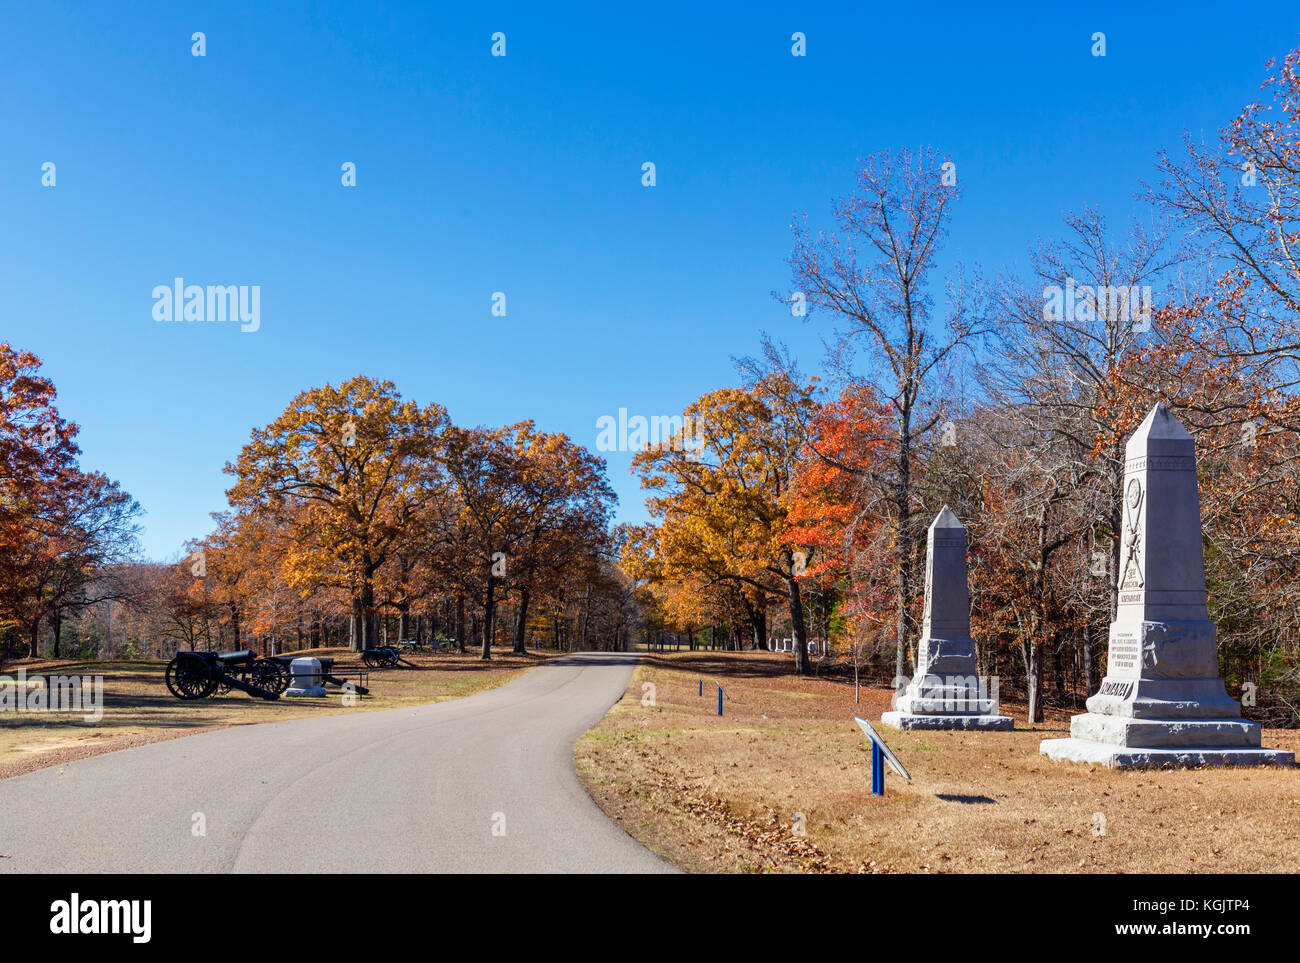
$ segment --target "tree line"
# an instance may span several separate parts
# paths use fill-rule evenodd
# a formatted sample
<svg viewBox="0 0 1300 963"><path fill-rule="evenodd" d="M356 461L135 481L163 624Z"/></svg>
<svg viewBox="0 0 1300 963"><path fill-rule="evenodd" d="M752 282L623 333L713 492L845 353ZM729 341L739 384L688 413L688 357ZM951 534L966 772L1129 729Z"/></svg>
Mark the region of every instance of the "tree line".
<svg viewBox="0 0 1300 963"><path fill-rule="evenodd" d="M640 624L630 582L616 565L621 531L609 526L614 497L602 460L563 434L540 431L528 421L497 428L453 426L444 408L403 399L392 383L362 376L300 393L274 422L257 430L225 471L232 476L228 510L215 515L212 533L187 543L181 561L164 565L137 559L138 505L109 480L76 469L75 427L56 416L53 385L38 375L39 359L6 346L0 349L0 398L4 398L2 512L6 573L0 629L6 654L64 655L65 631L78 657L161 657L182 649L257 647L270 652L319 646L369 648L401 639L452 639L463 652L468 638L486 660L497 643L521 652L544 645L560 649L625 648Z"/></svg>
<svg viewBox="0 0 1300 963"><path fill-rule="evenodd" d="M794 223L791 313L822 322L828 348L822 374L805 378L779 342L765 337L764 356L739 363L740 385L706 393L687 409L707 426L702 445L680 437L635 457L654 521L633 531L622 559L651 623L694 638L717 625L733 647L762 647L770 634L794 638L795 672L809 672L807 601L846 665L871 664L885 681L906 676L913 664L922 608L925 529L944 503L969 527L972 617L982 671L1024 691L1036 722L1046 701L1072 706L1097 689L1116 600L1125 440L1153 404L1163 400L1196 438L1211 615L1217 624L1226 683L1277 725L1300 722L1300 550L1298 354L1300 350L1300 127L1299 48L1271 68L1259 98L1225 126L1215 144L1192 141L1156 157L1143 211L1126 232L1116 232L1095 207L1066 215L1056 236L1031 247L1025 272L990 278L944 260L944 242L962 193L951 158L934 148L873 154L861 162L852 193L834 203L830 226L815 231L803 216Z"/></svg>

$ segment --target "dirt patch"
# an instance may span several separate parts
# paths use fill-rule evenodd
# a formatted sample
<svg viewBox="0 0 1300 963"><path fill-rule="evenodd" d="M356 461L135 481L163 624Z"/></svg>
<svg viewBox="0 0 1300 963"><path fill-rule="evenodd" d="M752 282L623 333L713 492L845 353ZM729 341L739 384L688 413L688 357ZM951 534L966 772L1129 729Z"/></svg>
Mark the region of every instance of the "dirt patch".
<svg viewBox="0 0 1300 963"><path fill-rule="evenodd" d="M26 758L0 763L0 780L39 769L56 766L97 755L215 730L227 726L212 726L203 728L178 731L155 731L93 743L70 743L38 749L39 755L30 755Z"/></svg>

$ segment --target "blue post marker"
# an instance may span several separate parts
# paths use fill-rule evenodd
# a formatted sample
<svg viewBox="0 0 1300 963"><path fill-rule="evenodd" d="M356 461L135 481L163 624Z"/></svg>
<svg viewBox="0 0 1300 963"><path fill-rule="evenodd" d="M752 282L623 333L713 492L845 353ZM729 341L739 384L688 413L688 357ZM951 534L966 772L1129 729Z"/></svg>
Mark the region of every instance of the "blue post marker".
<svg viewBox="0 0 1300 963"><path fill-rule="evenodd" d="M885 768L886 763L902 778L910 782L911 777L907 770L888 748L870 723L860 717L854 717L855 722L872 743L872 796L884 796Z"/></svg>
<svg viewBox="0 0 1300 963"><path fill-rule="evenodd" d="M717 704L717 714L722 717L723 714L723 692L722 687L718 683Z"/></svg>
<svg viewBox="0 0 1300 963"><path fill-rule="evenodd" d="M702 678L701 678L697 681L699 681L699 690L698 694L702 697Z"/></svg>

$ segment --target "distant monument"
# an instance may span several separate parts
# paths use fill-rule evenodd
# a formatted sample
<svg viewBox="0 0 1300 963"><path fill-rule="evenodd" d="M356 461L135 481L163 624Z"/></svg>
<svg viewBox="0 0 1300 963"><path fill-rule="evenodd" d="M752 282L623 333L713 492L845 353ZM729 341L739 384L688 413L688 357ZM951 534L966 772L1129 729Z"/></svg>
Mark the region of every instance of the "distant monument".
<svg viewBox="0 0 1300 963"><path fill-rule="evenodd" d="M1127 443L1123 496L1123 521L1116 618L1110 627L1108 669L1098 693L1087 700L1088 713L1071 718L1071 738L1043 740L1039 750L1055 761L1098 763L1114 768L1165 766L1293 764L1293 752L1261 748L1261 726L1241 718L1240 707L1227 694L1218 669L1216 628L1208 618L1194 441L1162 403L1155 406Z"/></svg>
<svg viewBox="0 0 1300 963"><path fill-rule="evenodd" d="M881 722L899 729L955 729L1012 730L1013 718L997 714L997 699L988 695L977 674L974 655L974 641L970 638L965 529L946 504L928 529L924 622L922 637L918 645L916 675L895 702L894 710L882 714Z"/></svg>

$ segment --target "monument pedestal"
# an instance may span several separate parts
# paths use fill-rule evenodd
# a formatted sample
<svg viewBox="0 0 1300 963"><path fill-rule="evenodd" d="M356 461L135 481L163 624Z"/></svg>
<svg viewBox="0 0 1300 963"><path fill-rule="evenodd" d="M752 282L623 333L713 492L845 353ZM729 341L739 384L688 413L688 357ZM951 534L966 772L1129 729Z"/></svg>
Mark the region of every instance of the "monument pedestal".
<svg viewBox="0 0 1300 963"><path fill-rule="evenodd" d="M1055 762L1070 762L1096 764L1115 769L1142 768L1182 768L1204 766L1263 766L1267 765L1290 766L1295 762L1293 752L1264 748L1131 748L1115 747L1085 739L1066 738L1042 741L1039 751Z"/></svg>
<svg viewBox="0 0 1300 963"><path fill-rule="evenodd" d="M1087 700L1088 713L1071 718L1071 738L1043 740L1039 751L1054 761L1097 763L1111 768L1293 765L1293 752L1261 748L1261 726L1242 718L1239 704L1228 696L1219 674L1216 629L1207 614L1194 441L1162 405L1157 405L1127 443L1124 500L1124 534L1119 573L1117 619L1111 624L1107 673L1098 692Z"/></svg>
<svg viewBox="0 0 1300 963"><path fill-rule="evenodd" d="M1261 726L1241 718L1238 704L1229 697L1217 673L1216 632L1211 621L1167 621L1112 624L1109 669L1098 693L1087 700L1088 713L1071 718L1071 738L1042 741L1040 751L1054 761L1094 763L1114 768L1213 766L1290 765L1294 760L1291 752L1261 748Z"/></svg>
<svg viewBox="0 0 1300 963"><path fill-rule="evenodd" d="M285 690L283 696L291 698L325 698L327 694L323 684L321 663L319 659L300 657L292 660L290 667L292 679L290 687Z"/></svg>

